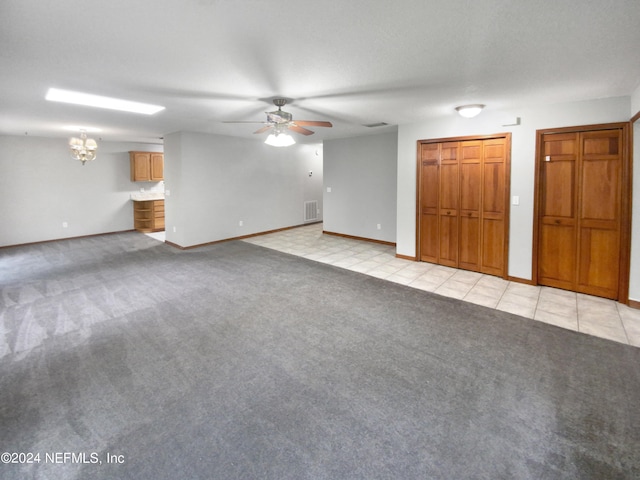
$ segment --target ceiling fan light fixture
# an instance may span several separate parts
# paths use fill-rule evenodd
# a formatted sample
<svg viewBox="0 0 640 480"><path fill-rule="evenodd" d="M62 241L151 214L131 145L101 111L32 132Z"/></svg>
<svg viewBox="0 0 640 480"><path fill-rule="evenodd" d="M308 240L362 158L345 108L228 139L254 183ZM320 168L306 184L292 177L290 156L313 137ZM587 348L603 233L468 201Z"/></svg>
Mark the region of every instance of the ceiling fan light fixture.
<svg viewBox="0 0 640 480"><path fill-rule="evenodd" d="M462 116L466 118L472 118L478 115L483 109L486 106L482 104L473 104L471 105L465 105L456 107L455 110Z"/></svg>
<svg viewBox="0 0 640 480"><path fill-rule="evenodd" d="M290 146L296 143L292 136L288 134L284 133L277 133L273 134L270 134L267 138L264 143L271 146L279 147L283 147Z"/></svg>

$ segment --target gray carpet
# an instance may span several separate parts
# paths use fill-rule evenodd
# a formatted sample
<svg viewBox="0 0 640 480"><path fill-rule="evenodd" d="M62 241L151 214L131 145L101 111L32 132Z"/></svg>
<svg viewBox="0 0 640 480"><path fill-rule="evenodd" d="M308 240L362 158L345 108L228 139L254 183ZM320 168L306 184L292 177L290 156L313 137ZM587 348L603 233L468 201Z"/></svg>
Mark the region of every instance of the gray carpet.
<svg viewBox="0 0 640 480"><path fill-rule="evenodd" d="M640 478L640 349L596 338L240 242L230 242L182 252L134 232L0 249L0 452L40 454L39 463L1 463L1 479L621 479ZM13 454L8 460L30 460Z"/></svg>

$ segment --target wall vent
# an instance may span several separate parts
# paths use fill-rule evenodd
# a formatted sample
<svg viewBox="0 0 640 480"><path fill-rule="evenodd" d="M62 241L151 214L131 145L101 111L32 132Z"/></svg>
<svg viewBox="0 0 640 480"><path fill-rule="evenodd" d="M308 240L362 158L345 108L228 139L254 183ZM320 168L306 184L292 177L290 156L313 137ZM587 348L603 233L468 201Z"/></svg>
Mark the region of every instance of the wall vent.
<svg viewBox="0 0 640 480"><path fill-rule="evenodd" d="M363 124L363 126L371 128L381 127L383 126L387 126L388 124L384 122L376 122L378 123Z"/></svg>
<svg viewBox="0 0 640 480"><path fill-rule="evenodd" d="M304 220L305 222L310 221L314 221L318 219L318 202L314 200L315 201L308 201L304 202L304 212L305 210Z"/></svg>

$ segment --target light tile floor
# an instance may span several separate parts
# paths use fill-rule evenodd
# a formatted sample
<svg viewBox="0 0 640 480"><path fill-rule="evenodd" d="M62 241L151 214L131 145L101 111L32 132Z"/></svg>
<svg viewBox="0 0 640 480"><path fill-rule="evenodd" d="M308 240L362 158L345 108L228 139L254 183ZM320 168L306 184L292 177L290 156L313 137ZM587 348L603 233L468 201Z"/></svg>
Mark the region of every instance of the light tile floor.
<svg viewBox="0 0 640 480"><path fill-rule="evenodd" d="M614 301L548 287L534 286L508 281L498 277L427 263L395 258L395 247L364 241L323 234L321 224L313 224L249 238L243 241L387 280L419 289L512 313L568 329L640 347L640 311Z"/></svg>

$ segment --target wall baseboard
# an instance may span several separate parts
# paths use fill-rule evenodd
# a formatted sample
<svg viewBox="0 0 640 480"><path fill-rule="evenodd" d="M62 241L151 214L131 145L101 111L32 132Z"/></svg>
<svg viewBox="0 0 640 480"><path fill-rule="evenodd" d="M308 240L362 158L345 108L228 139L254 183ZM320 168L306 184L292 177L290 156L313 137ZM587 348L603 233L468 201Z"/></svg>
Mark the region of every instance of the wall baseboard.
<svg viewBox="0 0 640 480"><path fill-rule="evenodd" d="M395 257L401 259L412 261L418 261L417 258L418 257L398 254L396 253Z"/></svg>
<svg viewBox="0 0 640 480"><path fill-rule="evenodd" d="M635 309L640 309L640 301L628 299L628 306Z"/></svg>
<svg viewBox="0 0 640 480"><path fill-rule="evenodd" d="M100 233L84 235L68 237L64 237L53 239L30 242L19 244L0 246L0 249L18 247L42 244L60 241L93 237L105 235L110 235L122 233L133 232L136 230L131 229L129 230L125 230L109 232Z"/></svg>
<svg viewBox="0 0 640 480"><path fill-rule="evenodd" d="M512 281L512 282L525 284L535 286L536 284L531 280L525 279L518 277L508 276L507 279L508 281Z"/></svg>
<svg viewBox="0 0 640 480"><path fill-rule="evenodd" d="M363 237L354 236L350 235L333 232L325 231L323 229L323 234L325 234L345 238L376 243L396 247L396 242L391 242L380 240Z"/></svg>

